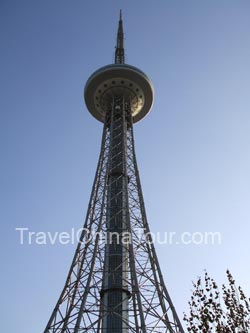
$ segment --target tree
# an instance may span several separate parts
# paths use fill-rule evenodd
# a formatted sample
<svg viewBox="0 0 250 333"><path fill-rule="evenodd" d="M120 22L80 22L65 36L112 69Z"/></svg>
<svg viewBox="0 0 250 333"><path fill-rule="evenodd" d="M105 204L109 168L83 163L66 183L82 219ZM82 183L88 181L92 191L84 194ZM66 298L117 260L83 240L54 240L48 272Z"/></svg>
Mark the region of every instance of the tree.
<svg viewBox="0 0 250 333"><path fill-rule="evenodd" d="M237 287L231 273L227 270L226 275L227 273L228 286L223 284L221 291L219 289L214 279L209 276L206 271L203 278L198 278L197 282L193 284L194 289L189 304L190 314L184 314L184 321L186 321L188 332L193 333L250 333L250 300L245 295L241 287Z"/></svg>

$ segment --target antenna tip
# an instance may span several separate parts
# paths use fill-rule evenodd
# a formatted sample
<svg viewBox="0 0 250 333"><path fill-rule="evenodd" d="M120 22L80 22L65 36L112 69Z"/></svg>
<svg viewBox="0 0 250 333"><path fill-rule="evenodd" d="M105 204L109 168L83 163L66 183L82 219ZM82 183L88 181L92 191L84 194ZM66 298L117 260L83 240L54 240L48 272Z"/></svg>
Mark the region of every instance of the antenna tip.
<svg viewBox="0 0 250 333"><path fill-rule="evenodd" d="M120 20L122 20L122 10L120 8Z"/></svg>

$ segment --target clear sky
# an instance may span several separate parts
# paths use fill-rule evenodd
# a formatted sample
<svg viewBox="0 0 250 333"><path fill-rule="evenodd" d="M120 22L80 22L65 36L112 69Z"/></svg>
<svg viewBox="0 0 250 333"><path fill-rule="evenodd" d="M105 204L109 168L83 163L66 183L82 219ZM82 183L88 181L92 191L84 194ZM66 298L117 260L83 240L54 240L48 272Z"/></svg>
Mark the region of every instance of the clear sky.
<svg viewBox="0 0 250 333"><path fill-rule="evenodd" d="M180 316L186 310L192 287L191 282L206 269L221 284L225 279L225 270L229 268L239 284L250 295L249 273L250 235L250 93L250 0L73 0L0 0L0 62L1 162L0 166L1 194L1 331L15 333L31 333L43 331L65 281L76 245L49 244L41 245L34 243L20 245L17 227L26 228L33 232L70 232L71 228L81 228L85 216L99 152L102 127L87 111L83 101L83 85L94 70L113 61L119 9L123 11L127 63L138 66L152 79L155 90L155 104L149 116L135 126L136 148L149 223L153 232L176 232L178 237L184 232L221 232L221 244L155 244L168 289Z"/></svg>

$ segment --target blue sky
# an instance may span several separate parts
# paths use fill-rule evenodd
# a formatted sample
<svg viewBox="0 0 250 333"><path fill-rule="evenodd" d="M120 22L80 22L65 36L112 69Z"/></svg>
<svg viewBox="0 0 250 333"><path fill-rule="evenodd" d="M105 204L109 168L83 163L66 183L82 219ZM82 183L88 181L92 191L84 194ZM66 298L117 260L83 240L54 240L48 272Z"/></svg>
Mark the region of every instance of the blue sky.
<svg viewBox="0 0 250 333"><path fill-rule="evenodd" d="M250 4L249 0L144 0L130 1L106 0L100 1L70 0L2 0L0 4L0 28L1 140L1 228L2 298L1 307L3 331L32 333L43 331L65 281L76 245L20 245L17 227L27 227L31 231L68 231L82 227L99 153L102 126L87 111L83 101L83 85L94 70L113 61L119 9L123 9L126 52L126 62L140 68L152 79L155 90L155 102L151 114L135 126L136 149L147 212L151 230L157 232L220 232L222 237L222 245L186 245L182 244L156 245L166 284L180 316L186 310L192 287L191 282L206 269L220 283L225 282L225 270L229 268L239 284L250 295L249 275L250 193L250 93L250 22L249 18Z"/></svg>

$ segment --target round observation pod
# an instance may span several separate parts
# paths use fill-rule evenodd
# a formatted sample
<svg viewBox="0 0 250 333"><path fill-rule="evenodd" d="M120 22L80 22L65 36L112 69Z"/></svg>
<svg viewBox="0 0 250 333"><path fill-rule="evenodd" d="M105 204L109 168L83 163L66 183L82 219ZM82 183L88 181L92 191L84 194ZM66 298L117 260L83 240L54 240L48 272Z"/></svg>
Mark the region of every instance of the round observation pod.
<svg viewBox="0 0 250 333"><path fill-rule="evenodd" d="M111 64L103 67L94 72L90 77L86 83L84 91L84 96L86 105L90 113L99 121L104 122L107 108L110 106L114 97L123 97L126 102L130 103L131 113L132 113L133 123L137 122L146 116L149 112L153 104L154 92L153 86L150 80L142 71L135 67L125 64Z"/></svg>

